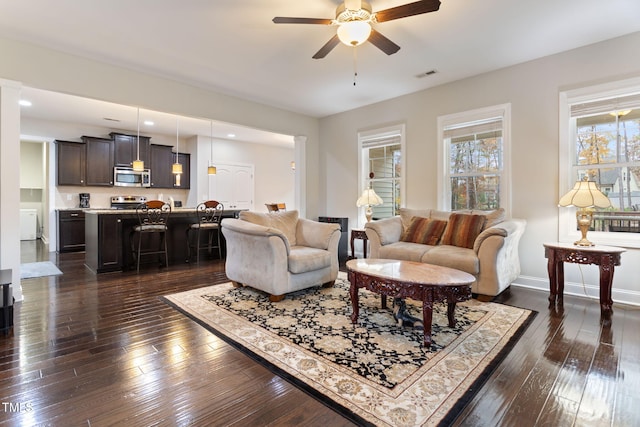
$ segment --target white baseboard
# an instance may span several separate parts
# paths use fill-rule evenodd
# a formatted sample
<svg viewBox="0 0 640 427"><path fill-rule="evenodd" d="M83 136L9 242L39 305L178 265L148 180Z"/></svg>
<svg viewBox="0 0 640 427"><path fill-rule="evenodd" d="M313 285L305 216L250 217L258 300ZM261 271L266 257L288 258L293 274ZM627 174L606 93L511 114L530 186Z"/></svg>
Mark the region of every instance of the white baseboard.
<svg viewBox="0 0 640 427"><path fill-rule="evenodd" d="M564 294L590 298L595 300L599 300L599 286L587 284L565 281ZM521 287L539 290L549 293L549 279L529 276L520 276L512 284L512 286ZM615 286L612 290L612 298L614 303L618 303L636 306L640 306L640 292L616 289Z"/></svg>

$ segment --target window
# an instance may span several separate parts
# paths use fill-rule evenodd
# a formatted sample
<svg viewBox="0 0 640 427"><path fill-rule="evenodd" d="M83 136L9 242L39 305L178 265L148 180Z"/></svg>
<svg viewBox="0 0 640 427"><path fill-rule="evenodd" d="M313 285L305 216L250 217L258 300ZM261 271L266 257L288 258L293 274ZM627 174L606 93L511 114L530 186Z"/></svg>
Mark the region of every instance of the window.
<svg viewBox="0 0 640 427"><path fill-rule="evenodd" d="M638 234L640 230L640 80L636 79L561 93L560 118L561 127L560 142L561 166L560 195L565 194L575 182L585 177L595 182L602 192L608 196L612 206L608 208L596 208L589 238L595 242L639 247ZM574 209L564 209L560 210L560 241L570 241L577 235Z"/></svg>
<svg viewBox="0 0 640 427"><path fill-rule="evenodd" d="M396 215L399 208L403 206L404 168L404 124L383 129L359 133L359 143L361 148L360 177L360 193L370 186L383 201L381 205L373 207L373 219L387 218ZM369 178L372 173L374 178ZM359 219L364 217L360 215Z"/></svg>
<svg viewBox="0 0 640 427"><path fill-rule="evenodd" d="M438 120L439 145L438 150L439 205L441 209L454 211L467 209L492 210L502 207L509 211L510 202L509 193L510 184L506 162L509 145L509 127L510 105L494 107L441 117Z"/></svg>

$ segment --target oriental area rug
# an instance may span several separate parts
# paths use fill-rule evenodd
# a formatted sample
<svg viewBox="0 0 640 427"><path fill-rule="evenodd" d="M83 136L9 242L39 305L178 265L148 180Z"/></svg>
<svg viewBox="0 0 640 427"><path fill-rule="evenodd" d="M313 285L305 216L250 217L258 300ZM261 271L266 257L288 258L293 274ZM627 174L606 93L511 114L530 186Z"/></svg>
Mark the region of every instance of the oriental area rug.
<svg viewBox="0 0 640 427"><path fill-rule="evenodd" d="M456 326L448 327L446 304L437 304L433 310L432 346L428 350L422 345L423 330L397 326L390 309L380 309L380 296L360 288L360 314L356 326L350 322L351 306L349 295L349 283L342 272L333 288L314 288L289 294L280 302L270 302L266 294L247 287L235 288L229 283L207 287L162 297L166 302L257 361L359 425L410 426L450 424L516 342L534 314L531 310L472 300L456 305ZM408 312L421 319L421 304L407 300Z"/></svg>

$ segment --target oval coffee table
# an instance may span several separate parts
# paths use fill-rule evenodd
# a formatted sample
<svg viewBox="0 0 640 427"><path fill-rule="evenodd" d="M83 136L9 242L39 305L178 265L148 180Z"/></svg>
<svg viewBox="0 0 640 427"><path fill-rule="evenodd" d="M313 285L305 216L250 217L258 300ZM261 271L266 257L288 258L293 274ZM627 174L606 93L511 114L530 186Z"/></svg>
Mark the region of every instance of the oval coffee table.
<svg viewBox="0 0 640 427"><path fill-rule="evenodd" d="M475 281L475 277L468 273L450 268L417 262L385 259L353 259L346 263L350 285L350 294L353 311L351 317L352 323L357 323L359 312L358 288L364 288L381 295L381 302L382 308L387 308L386 297L390 296L396 298L410 298L421 301L423 305L424 340L425 346L429 347L432 341L431 334L433 304L437 302L448 302L447 310L449 326L453 327L455 323L454 315L456 303L471 299L471 284Z"/></svg>

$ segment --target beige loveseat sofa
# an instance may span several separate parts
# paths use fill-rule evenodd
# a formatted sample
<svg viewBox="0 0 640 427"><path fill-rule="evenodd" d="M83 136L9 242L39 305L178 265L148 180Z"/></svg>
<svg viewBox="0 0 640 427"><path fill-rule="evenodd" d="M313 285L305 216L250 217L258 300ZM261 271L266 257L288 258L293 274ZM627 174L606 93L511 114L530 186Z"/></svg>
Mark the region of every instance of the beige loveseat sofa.
<svg viewBox="0 0 640 427"><path fill-rule="evenodd" d="M365 229L370 244L371 258L409 260L433 264L458 269L474 275L476 279L472 286L472 293L493 297L504 291L520 275L520 265L518 251L518 245L527 223L521 219L505 219L503 209L490 212L476 211L459 212L455 213L430 209L425 210L401 209L398 216L367 223Z"/></svg>
<svg viewBox="0 0 640 427"><path fill-rule="evenodd" d="M338 246L341 232L339 224L321 223L297 217L299 211L282 211L267 213L260 213L243 211L239 215L239 219L222 219L221 228L226 240L227 253L226 258L226 275L236 286L245 285L267 292L271 301L280 301L287 293L319 285L332 286L338 274Z"/></svg>

